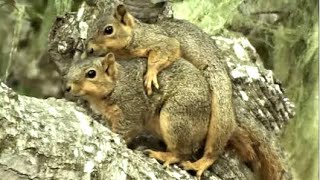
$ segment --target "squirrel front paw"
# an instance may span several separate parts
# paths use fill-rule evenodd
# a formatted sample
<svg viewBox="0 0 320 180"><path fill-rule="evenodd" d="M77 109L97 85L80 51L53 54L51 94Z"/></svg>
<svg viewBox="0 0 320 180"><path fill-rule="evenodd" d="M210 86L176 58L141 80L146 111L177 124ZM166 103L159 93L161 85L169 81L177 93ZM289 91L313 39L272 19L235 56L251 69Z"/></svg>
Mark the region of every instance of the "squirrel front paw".
<svg viewBox="0 0 320 180"><path fill-rule="evenodd" d="M148 96L149 95L153 94L152 93L152 83L156 89L159 89L159 85L158 83L157 76L158 72L155 70L148 70L144 78L144 84L146 88Z"/></svg>

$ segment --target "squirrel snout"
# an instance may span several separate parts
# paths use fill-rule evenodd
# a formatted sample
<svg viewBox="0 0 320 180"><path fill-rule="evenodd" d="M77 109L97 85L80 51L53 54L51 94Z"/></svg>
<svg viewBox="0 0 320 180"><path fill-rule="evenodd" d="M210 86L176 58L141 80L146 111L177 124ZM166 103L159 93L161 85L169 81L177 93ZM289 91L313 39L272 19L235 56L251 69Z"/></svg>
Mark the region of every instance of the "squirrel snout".
<svg viewBox="0 0 320 180"><path fill-rule="evenodd" d="M65 87L65 91L70 92L71 91L71 87L72 86L68 85Z"/></svg>
<svg viewBox="0 0 320 180"><path fill-rule="evenodd" d="M88 55L98 56L101 57L106 55L108 53L106 52L110 52L107 49L99 47L99 46L90 42L87 44L86 51Z"/></svg>
<svg viewBox="0 0 320 180"><path fill-rule="evenodd" d="M93 54L95 50L94 49L95 46L94 45L91 41L92 41L92 38L90 38L87 43L86 46L86 52L89 54Z"/></svg>
<svg viewBox="0 0 320 180"><path fill-rule="evenodd" d="M92 48L88 48L87 51L87 53L92 54L94 53L94 49Z"/></svg>

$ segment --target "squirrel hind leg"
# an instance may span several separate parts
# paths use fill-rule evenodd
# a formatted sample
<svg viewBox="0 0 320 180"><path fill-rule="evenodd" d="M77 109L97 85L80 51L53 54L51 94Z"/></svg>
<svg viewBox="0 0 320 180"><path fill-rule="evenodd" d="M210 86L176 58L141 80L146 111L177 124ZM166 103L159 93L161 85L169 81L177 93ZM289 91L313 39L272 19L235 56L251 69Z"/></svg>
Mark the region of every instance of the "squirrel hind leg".
<svg viewBox="0 0 320 180"><path fill-rule="evenodd" d="M214 163L216 159L209 156L204 155L203 157L195 162L185 161L180 164L184 170L189 170L196 171L196 174L198 178L200 178L205 170L206 170Z"/></svg>
<svg viewBox="0 0 320 180"><path fill-rule="evenodd" d="M192 142L184 133L187 131L183 127L188 127L186 126L181 127L180 123L183 119L182 115L176 113L177 109L172 107L178 107L173 105L170 103L164 105L160 113L159 120L159 125L160 135L167 147L167 151L165 152L160 151L146 150L145 153L151 157L165 163L163 165L168 167L170 164L179 163L183 160L187 159L191 155L192 149ZM183 131L180 131L181 128ZM178 133L176 133L177 131L178 129Z"/></svg>

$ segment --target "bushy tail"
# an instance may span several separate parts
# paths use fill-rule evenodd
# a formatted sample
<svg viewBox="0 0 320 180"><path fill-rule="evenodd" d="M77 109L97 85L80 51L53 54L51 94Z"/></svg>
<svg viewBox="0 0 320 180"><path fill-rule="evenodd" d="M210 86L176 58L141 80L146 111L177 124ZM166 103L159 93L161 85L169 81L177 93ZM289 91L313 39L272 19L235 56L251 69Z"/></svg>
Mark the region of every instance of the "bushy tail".
<svg viewBox="0 0 320 180"><path fill-rule="evenodd" d="M250 163L251 166L257 177L260 177L261 180L278 180L282 179L282 175L285 169L280 155L277 151L272 142L271 138L267 136L265 132L258 128L254 128L246 126L247 127L237 127L232 136L229 142L230 145L238 152L241 157L243 161Z"/></svg>

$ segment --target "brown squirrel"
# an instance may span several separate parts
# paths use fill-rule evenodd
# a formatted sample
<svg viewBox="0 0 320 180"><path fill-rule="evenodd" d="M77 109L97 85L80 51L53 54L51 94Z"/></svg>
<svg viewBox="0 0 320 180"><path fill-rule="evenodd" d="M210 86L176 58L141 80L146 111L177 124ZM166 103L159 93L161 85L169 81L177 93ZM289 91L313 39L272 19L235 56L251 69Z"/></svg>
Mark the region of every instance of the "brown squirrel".
<svg viewBox="0 0 320 180"><path fill-rule="evenodd" d="M248 147L248 151L242 150L244 152L251 152L249 142L263 144L260 146L267 146L267 144L258 140L258 135L251 131L253 127L237 123L235 117L232 100L232 87L225 62L218 58L219 52L216 51L215 44L211 37L196 26L184 20L168 19L164 19L156 24L145 24L138 21L127 11L123 5L116 6L114 14L110 15L104 15L99 17L95 27L87 45L88 52L92 54L100 56L113 51L117 57L129 56L138 57L148 57L148 71L155 67L159 68L153 71L152 75L155 75L163 69L168 67L181 56L199 69L209 85L211 96L211 118L205 144L203 157L197 161L193 163L186 161L181 164L185 169L196 170L199 177L209 166L211 166L224 149L230 139L234 139L234 134L242 134L233 132L238 131L245 132L250 135L244 135L242 143L232 143L239 149L246 149L242 147ZM261 148L254 148L256 154L267 154L264 158L270 158L261 163L262 176L266 179L279 179L279 173L283 168L281 162L277 162L277 153L267 148L262 153ZM151 95L151 80L159 88L155 76L151 78L146 78L147 92ZM248 160L254 158L247 153L248 156L243 158ZM158 53L161 57L153 55ZM240 126L242 130L239 130Z"/></svg>
<svg viewBox="0 0 320 180"><path fill-rule="evenodd" d="M109 51L114 52L117 56L148 57L148 70L145 76L145 84L149 96L152 92L152 83L156 88L160 88L157 81L157 75L158 73L180 57L180 43L175 39L170 37L155 33L151 35L152 31L144 31L144 28L139 31L135 31L134 28L136 23L132 15L128 13L123 5L119 5L113 17L106 16L103 27L95 33L95 38L92 38L87 45L90 52L99 55L104 54ZM148 34L148 38L141 39L140 37L143 37Z"/></svg>
<svg viewBox="0 0 320 180"><path fill-rule="evenodd" d="M160 88L149 97L145 92L143 86L143 74L145 73L146 65L145 60L141 59L134 61L120 61L117 63L113 54L109 53L105 57L99 58L93 58L79 62L71 67L67 75L67 90L76 96L81 96L88 101L92 108L104 115L113 131L123 136L128 143L141 132L151 132L164 141L167 146L168 152L162 152L149 150L150 156L162 161L167 165L179 162L188 158L202 147L207 134L210 118L211 105L209 88L204 77L202 76L200 71L187 61L179 60L158 75L159 79Z"/></svg>
<svg viewBox="0 0 320 180"><path fill-rule="evenodd" d="M110 53L103 57L94 57L74 63L70 68L66 76L67 90L75 96L80 96L89 102L92 108L103 115L114 132L118 133L123 136L127 143L128 143L139 134L143 132L148 132L154 134L164 141L167 146L167 152L148 150L149 156L161 161L167 166L173 163L180 163L184 169L188 170L195 164L189 162L191 156L198 152L199 149L212 140L206 137L210 130L211 112L211 98L208 84L200 71L190 63L182 59L175 62L165 70L158 74L160 88L149 97L143 89L143 75L146 71L146 64L145 59L115 61L114 55ZM279 179L279 176L273 167L278 160L269 149L265 150L269 146L266 143L257 148L257 143L264 143L256 132L258 125L255 127L248 125L250 129L245 129L239 126L234 129L231 136L228 140L230 146L237 150L244 161L252 164L253 168L257 173L261 172L262 179Z"/></svg>

